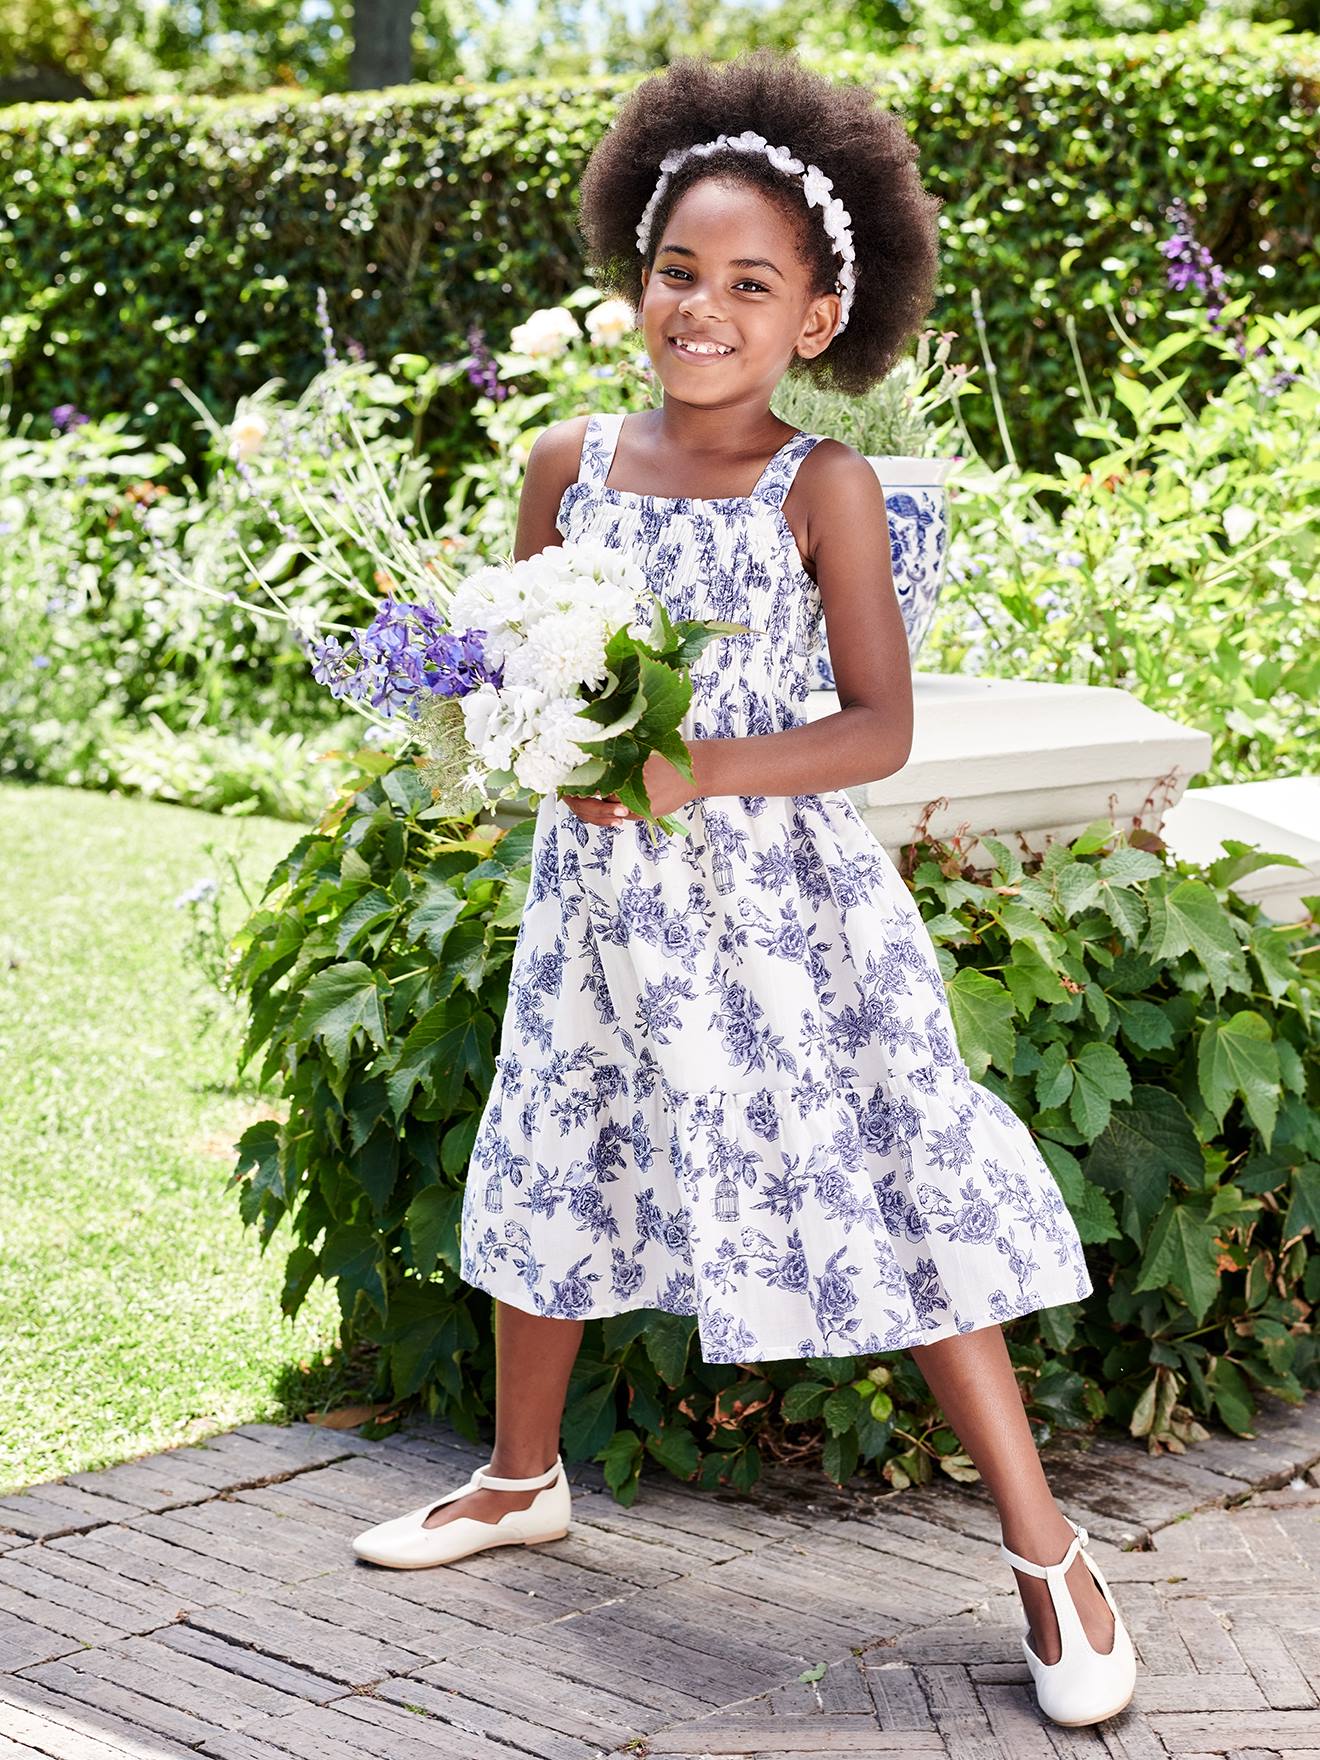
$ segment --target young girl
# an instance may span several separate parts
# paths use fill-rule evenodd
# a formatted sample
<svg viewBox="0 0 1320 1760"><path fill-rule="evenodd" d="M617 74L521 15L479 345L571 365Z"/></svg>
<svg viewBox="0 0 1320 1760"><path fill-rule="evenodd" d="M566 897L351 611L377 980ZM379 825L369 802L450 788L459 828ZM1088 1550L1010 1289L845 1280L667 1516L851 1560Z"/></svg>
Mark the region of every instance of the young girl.
<svg viewBox="0 0 1320 1760"><path fill-rule="evenodd" d="M885 501L872 467L847 444L787 427L769 405L785 372L808 373L855 394L883 379L936 297L939 201L922 188L905 128L861 87L834 84L765 49L719 66L686 56L635 88L585 168L579 219L604 284L631 300L664 395L661 409L558 421L532 446L522 493L515 556L590 535L635 557L672 616L739 620L751 631L711 642L693 668L693 702L681 730L693 753L693 782L657 754L644 767L652 810L681 817L691 834L666 836L611 798L545 796L537 815L532 878L516 943L496 1072L471 1159L461 1227L463 1278L496 1299L498 1407L493 1459L458 1490L358 1536L358 1557L405 1569L446 1563L487 1546L562 1537L571 1513L558 1439L567 1383L586 1319L643 1307L694 1315L707 1362L911 1352L991 1493L1029 1619L1022 1642L1042 1710L1062 1723L1095 1723L1128 1703L1136 1669L1128 1633L1079 1528L1055 1504L1036 1452L999 1323L1091 1292L1083 1251L1063 1198L1025 1125L960 1059L936 956L912 896L844 790L901 769L911 749L912 701L907 643L891 576ZM811 723L801 713L824 623L841 709Z"/></svg>

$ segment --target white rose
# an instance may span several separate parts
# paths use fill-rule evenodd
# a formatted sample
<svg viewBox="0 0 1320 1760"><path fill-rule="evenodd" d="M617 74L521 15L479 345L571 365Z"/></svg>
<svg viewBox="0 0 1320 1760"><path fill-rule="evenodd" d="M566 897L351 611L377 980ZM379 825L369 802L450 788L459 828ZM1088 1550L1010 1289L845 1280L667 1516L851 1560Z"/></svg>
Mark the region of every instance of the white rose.
<svg viewBox="0 0 1320 1760"><path fill-rule="evenodd" d="M553 358L562 354L571 341L581 336L581 329L570 311L563 307L536 309L526 321L515 327L511 333L510 344L514 351L536 358Z"/></svg>
<svg viewBox="0 0 1320 1760"><path fill-rule="evenodd" d="M523 686L494 691L493 687L483 686L461 699L467 738L490 769L509 769L515 750L535 736L538 718L546 699L546 692Z"/></svg>
<svg viewBox="0 0 1320 1760"><path fill-rule="evenodd" d="M586 327L592 342L598 346L616 346L636 324L636 312L628 301L618 298L612 298L603 301L589 311L586 317Z"/></svg>
<svg viewBox="0 0 1320 1760"><path fill-rule="evenodd" d="M267 422L258 412L251 411L238 416L230 426L228 432L231 455L243 462L248 462L259 453L269 431Z"/></svg>

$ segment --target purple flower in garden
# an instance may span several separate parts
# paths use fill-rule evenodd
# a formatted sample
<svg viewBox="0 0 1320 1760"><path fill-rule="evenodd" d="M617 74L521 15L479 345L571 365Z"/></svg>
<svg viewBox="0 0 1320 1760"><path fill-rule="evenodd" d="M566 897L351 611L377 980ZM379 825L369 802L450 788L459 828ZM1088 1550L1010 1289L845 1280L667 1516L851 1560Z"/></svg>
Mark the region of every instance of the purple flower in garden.
<svg viewBox="0 0 1320 1760"><path fill-rule="evenodd" d="M1222 292L1226 284L1225 274L1205 247L1196 240L1191 216L1183 197L1175 199L1165 211L1165 217L1175 228L1173 235L1157 247L1169 264L1166 274L1167 285L1173 291L1181 293L1191 287L1208 296L1207 311L1213 322L1224 304Z"/></svg>
<svg viewBox="0 0 1320 1760"><path fill-rule="evenodd" d="M1223 329L1218 317L1224 306L1225 275L1206 247L1196 239L1192 216L1183 198L1177 197L1165 211L1165 217L1174 227L1174 234L1157 247L1167 261L1166 282L1171 291L1182 293L1192 290L1206 295L1206 311L1214 328ZM1262 388L1267 395L1275 395L1295 380L1296 375L1280 369ZM1247 359L1242 320L1239 314L1233 343L1240 359ZM1263 344L1254 349L1252 359L1267 353Z"/></svg>
<svg viewBox="0 0 1320 1760"><path fill-rule="evenodd" d="M509 394L509 387L498 380L497 368L492 355L485 345L484 334L479 325L473 324L466 333L471 353L465 363L469 382L494 401L501 401Z"/></svg>
<svg viewBox="0 0 1320 1760"><path fill-rule="evenodd" d="M87 423L91 418L86 413L81 412L74 403L67 403L56 406L51 412L51 422L58 432L68 432L73 428Z"/></svg>

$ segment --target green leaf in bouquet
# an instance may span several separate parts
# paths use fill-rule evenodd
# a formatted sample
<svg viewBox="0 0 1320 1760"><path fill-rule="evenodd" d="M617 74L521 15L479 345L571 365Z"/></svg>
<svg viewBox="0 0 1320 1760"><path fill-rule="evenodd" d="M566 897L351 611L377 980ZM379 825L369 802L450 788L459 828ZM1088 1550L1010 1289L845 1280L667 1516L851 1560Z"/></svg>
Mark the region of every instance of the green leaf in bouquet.
<svg viewBox="0 0 1320 1760"><path fill-rule="evenodd" d="M568 794L581 794L593 792L613 793L613 785L602 787L608 777L608 766L599 758L589 758L577 766L561 781L556 792L561 796Z"/></svg>
<svg viewBox="0 0 1320 1760"><path fill-rule="evenodd" d="M690 748L678 732L674 731L655 742L654 749L665 757L690 781L694 781Z"/></svg>
<svg viewBox="0 0 1320 1760"><path fill-rule="evenodd" d="M641 741L650 746L677 728L691 703L692 685L686 674L644 656L641 660L641 697L644 711L636 723L636 734Z"/></svg>
<svg viewBox="0 0 1320 1760"><path fill-rule="evenodd" d="M645 712L646 698L638 691L627 706L620 710L617 703L610 700L585 706L581 713L584 720L603 723L598 731L577 742L589 748L595 746L602 740L616 737L635 728ZM608 719L612 705L615 711L614 719Z"/></svg>
<svg viewBox="0 0 1320 1760"><path fill-rule="evenodd" d="M675 665L691 666L712 641L727 635L755 633L748 624L710 620L698 622L686 621L677 626L681 638L672 658Z"/></svg>

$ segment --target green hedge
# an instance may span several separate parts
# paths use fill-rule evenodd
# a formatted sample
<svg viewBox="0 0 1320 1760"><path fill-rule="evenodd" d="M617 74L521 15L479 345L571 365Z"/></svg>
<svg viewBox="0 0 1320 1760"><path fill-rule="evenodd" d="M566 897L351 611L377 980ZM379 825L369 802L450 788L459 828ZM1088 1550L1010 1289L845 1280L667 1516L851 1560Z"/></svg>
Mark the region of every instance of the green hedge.
<svg viewBox="0 0 1320 1760"><path fill-rule="evenodd" d="M1085 1301L1023 1318L1007 1328L1031 1415L1042 1428L1109 1419L1172 1449L1205 1434L1200 1417L1248 1431L1259 1388L1296 1400L1320 1379L1310 1308L1320 1297L1320 961L1312 925L1274 926L1231 888L1266 858L1235 844L1205 873L1173 859L1150 832L1122 836L1104 822L1025 868L1004 844L987 843L999 866L991 876L965 873L954 849L919 845L911 884L936 946L968 1069L1032 1127L1085 1241L1095 1289ZM465 1172L494 1066L514 944L528 883L532 820L510 828L438 817L415 765L376 753L360 781L281 862L235 942L230 981L250 1014L240 1067L257 1057L282 1111L245 1132L231 1183L264 1251L289 1223L284 1312L294 1315L317 1278L337 1286L345 1340L379 1345L377 1397L424 1404L474 1438L492 1410L494 1367L489 1298L460 1281L458 1236ZM836 1481L871 1462L894 1484L970 1468L906 1354L718 1367L700 1362L693 1318L639 1310L587 1325L565 1413L565 1454L601 1459L616 1495L630 1501L645 1454L704 1485L753 1483L765 1452L814 1450Z"/></svg>
<svg viewBox="0 0 1320 1760"><path fill-rule="evenodd" d="M319 365L314 288L330 289L332 326L383 362L397 349L449 360L465 355L472 323L499 339L532 308L553 303L583 279L573 200L580 168L636 74L567 87L557 80L470 88L416 87L365 96L16 106L0 113L0 355L13 359L15 409L42 413L69 400L94 413L126 409L153 417L155 433L196 455L192 416L169 382L179 376L220 413L272 373L301 389ZM1168 304L1158 252L1168 200L1182 194L1200 219L1201 240L1263 310L1297 308L1320 298L1314 240L1318 190L1309 174L1317 73L1316 39L1260 26L1223 36L1191 30L1094 42L1032 43L890 58L840 57L827 71L871 84L919 141L927 186L945 199L943 297L935 318L963 335L969 361L980 353L970 295L977 287L1020 459L1048 469L1061 407L1080 395L1061 312L1076 314L1083 358L1099 372L1120 347L1096 298L1105 288L1139 327ZM442 470L464 449L463 380L430 413ZM995 419L987 397L967 410L977 446L992 447Z"/></svg>

